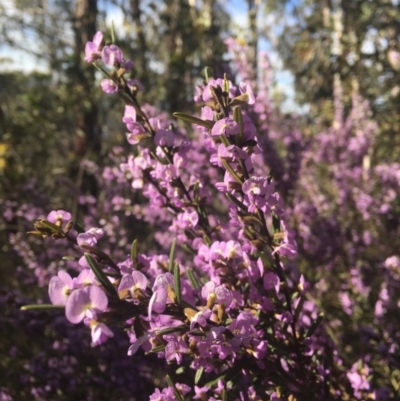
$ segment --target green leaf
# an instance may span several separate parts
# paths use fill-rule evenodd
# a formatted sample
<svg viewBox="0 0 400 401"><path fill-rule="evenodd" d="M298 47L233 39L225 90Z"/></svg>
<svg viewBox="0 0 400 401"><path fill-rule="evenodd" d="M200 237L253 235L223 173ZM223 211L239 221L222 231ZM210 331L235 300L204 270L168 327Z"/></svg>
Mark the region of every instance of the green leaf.
<svg viewBox="0 0 400 401"><path fill-rule="evenodd" d="M182 302L181 286L180 277L180 271L179 264L177 263L175 263L173 271L174 273L174 288L177 299L178 304L181 304Z"/></svg>
<svg viewBox="0 0 400 401"><path fill-rule="evenodd" d="M172 333L186 331L189 329L189 326L185 324L184 325L167 328L159 331L157 331L157 335L171 334Z"/></svg>
<svg viewBox="0 0 400 401"><path fill-rule="evenodd" d="M186 273L190 283L193 289L200 289L201 287L193 271L194 270L190 268L188 269L187 269Z"/></svg>
<svg viewBox="0 0 400 401"><path fill-rule="evenodd" d="M207 66L207 67L204 68L205 81L208 83L210 79L214 78L213 77L213 74L211 68Z"/></svg>
<svg viewBox="0 0 400 401"><path fill-rule="evenodd" d="M243 123L243 118L241 108L242 107L238 106L233 109L233 119L238 123L239 127L239 133L238 137L239 141L237 142L241 143L243 138L243 132L244 128Z"/></svg>
<svg viewBox="0 0 400 401"><path fill-rule="evenodd" d="M113 296L118 297L118 295L117 291L110 281L108 279L106 275L99 266L92 256L88 253L84 253L85 258L90 267L94 273L96 277L108 294Z"/></svg>
<svg viewBox="0 0 400 401"><path fill-rule="evenodd" d="M63 231L61 227L54 224L46 220L40 220L40 222L43 227L47 228L56 233L63 234Z"/></svg>
<svg viewBox="0 0 400 401"><path fill-rule="evenodd" d="M138 269L138 258L137 239L136 239L132 242L131 251L131 261L132 259L134 269Z"/></svg>
<svg viewBox="0 0 400 401"><path fill-rule="evenodd" d="M205 384L207 385L204 386L211 387L217 384L219 380L223 380L225 379L227 374L225 373L212 380Z"/></svg>
<svg viewBox="0 0 400 401"><path fill-rule="evenodd" d="M165 345L160 345L156 347L149 351L149 353L157 353L163 351L164 351L165 347Z"/></svg>
<svg viewBox="0 0 400 401"><path fill-rule="evenodd" d="M171 272L173 271L174 263L175 254L176 244L176 238L174 238L174 239L171 246L169 257L169 264L168 271Z"/></svg>
<svg viewBox="0 0 400 401"><path fill-rule="evenodd" d="M197 385L200 381L204 371L204 367L200 367L200 369L198 369L195 376L194 383Z"/></svg>
<svg viewBox="0 0 400 401"><path fill-rule="evenodd" d="M205 120L183 113L179 112L175 112L174 114L173 112L173 116L184 121L194 124L202 126L208 129L212 129L214 125L214 121Z"/></svg>
<svg viewBox="0 0 400 401"><path fill-rule="evenodd" d="M248 212L248 208L239 200L234 196L228 193L226 193L226 197L239 208L246 212Z"/></svg>
<svg viewBox="0 0 400 401"><path fill-rule="evenodd" d="M222 163L227 171L231 174L234 179L241 185L243 184L243 181L241 179L229 164L226 160L222 159Z"/></svg>
<svg viewBox="0 0 400 401"><path fill-rule="evenodd" d="M34 311L53 310L61 310L65 309L65 305L42 304L41 304L33 304L29 305L25 305L20 308L21 311L31 311L36 310Z"/></svg>

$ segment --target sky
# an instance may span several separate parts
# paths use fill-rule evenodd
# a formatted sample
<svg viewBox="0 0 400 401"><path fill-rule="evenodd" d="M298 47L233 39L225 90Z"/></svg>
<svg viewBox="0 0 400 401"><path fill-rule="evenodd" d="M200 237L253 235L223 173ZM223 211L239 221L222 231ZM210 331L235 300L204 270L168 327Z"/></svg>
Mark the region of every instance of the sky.
<svg viewBox="0 0 400 401"><path fill-rule="evenodd" d="M266 40L261 39L259 43L259 49L267 51L275 74L274 78L277 84L277 89L285 94L287 100L283 105L284 111L290 111L303 112L294 101L294 91L293 78L292 74L288 71L283 70L283 64L279 55ZM23 51L8 47L9 46L0 46L0 71L23 70L27 72L34 71L47 72L47 67L45 63L41 63L35 58ZM245 0L224 0L224 6L229 13L233 22L233 26L244 27L248 26L247 15L247 5ZM120 8L111 5L107 1L106 16L106 24L111 25L112 20L115 27L122 25L123 15ZM13 7L13 0L0 0L8 15L18 12ZM262 22L273 24L272 18L269 22L266 16L261 15ZM20 38L13 38L22 43L27 40L21 34ZM99 8L104 8L105 2L99 0ZM29 45L32 49L36 49L33 41ZM291 0L295 2L300 0Z"/></svg>

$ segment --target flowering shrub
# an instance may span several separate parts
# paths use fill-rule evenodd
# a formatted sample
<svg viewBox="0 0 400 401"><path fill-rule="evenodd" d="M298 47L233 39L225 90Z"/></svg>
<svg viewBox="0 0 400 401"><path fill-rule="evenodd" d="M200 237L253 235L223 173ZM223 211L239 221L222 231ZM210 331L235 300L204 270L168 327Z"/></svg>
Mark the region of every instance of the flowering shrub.
<svg viewBox="0 0 400 401"><path fill-rule="evenodd" d="M309 253L308 258L318 260L323 234L328 236L327 246L334 247L327 230L317 239L310 228L316 223L315 214L323 214L323 206L313 214L307 211L311 204L308 194L295 187L313 176L306 171L313 147L295 130L285 139L289 150L286 162L279 158L272 142L274 132L259 138L257 133L274 126L266 88L261 88L258 97L253 93L251 82L241 82L237 87L225 77L217 78L208 77L197 89L195 100L201 107L201 117L176 112L175 117L194 126L193 136L150 106L140 104L137 94L145 89L138 80L125 78L133 66L115 44L106 45L100 31L86 47L85 61L91 62L107 76L100 84L104 92L119 95L125 103L124 121L127 129L127 141L134 146L133 154L120 163L120 170L107 168L102 176L131 184L132 191L140 191L148 203L134 210L136 218L149 223L154 231L154 248L145 251L142 243L135 239L127 256L125 238L114 240L112 227L118 227L117 221L101 224L85 217L83 227L75 222L68 211L55 210L36 221L32 234L72 245L74 254L68 261L69 270L60 270L49 279L49 296L53 305L26 306L25 310L63 308L69 323L86 325L90 330L92 345L112 344L117 332L125 332L130 343L125 352L143 363L154 354L166 363L166 382L150 396L150 400L200 399L219 400L352 400L374 399L384 393L373 391L367 357L349 365L333 332L338 326L337 321L324 320L314 300L318 296L323 299L322 278L314 279L310 273L314 290L301 273L297 263ZM343 124L334 132L342 134L338 145L329 142L334 135L318 135L320 153L318 157L337 167L336 157L342 153L333 146L345 146L354 127ZM357 163L368 147L373 126L357 124L358 135L351 140L352 162ZM342 166L335 178L339 183L362 179L362 172L346 164L349 160L341 158ZM392 287L384 281L379 296L378 317L384 314ZM366 194L354 189L354 182L348 188L366 214L372 204ZM125 198L111 191L113 210L126 206ZM354 302L343 294L341 301L351 315ZM364 288L356 269L353 276L359 285L359 294L363 296ZM279 169L276 174L265 167L264 158ZM301 240L299 249L291 224L299 230ZM338 205L345 205L350 193L339 192L342 198ZM323 274L327 260L318 265L318 274ZM397 347L393 342L389 352L392 356ZM394 258L386 266L399 266ZM318 205L329 203L317 197ZM355 99L355 111L362 104ZM231 50L235 51L235 43L230 41ZM290 203L286 206L281 191ZM348 121L358 121L353 115Z"/></svg>

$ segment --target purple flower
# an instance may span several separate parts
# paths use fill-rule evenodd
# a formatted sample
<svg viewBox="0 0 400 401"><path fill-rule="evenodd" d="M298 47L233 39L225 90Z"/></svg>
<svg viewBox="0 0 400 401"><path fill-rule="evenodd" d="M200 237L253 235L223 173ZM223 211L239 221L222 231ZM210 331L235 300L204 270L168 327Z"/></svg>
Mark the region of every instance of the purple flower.
<svg viewBox="0 0 400 401"><path fill-rule="evenodd" d="M136 79L128 79L127 82L128 87L132 90L133 89L139 91L144 91L145 89L144 85L138 80Z"/></svg>
<svg viewBox="0 0 400 401"><path fill-rule="evenodd" d="M70 222L72 217L70 213L63 210L59 210L55 211L53 209L48 215L46 219L47 220L52 223L57 225L60 226L64 223Z"/></svg>
<svg viewBox="0 0 400 401"><path fill-rule="evenodd" d="M125 105L125 109L123 119L122 117L122 121L126 124L130 124L138 122L137 121L137 115L136 110L133 106L127 105Z"/></svg>
<svg viewBox="0 0 400 401"><path fill-rule="evenodd" d="M242 81L239 85L239 89L242 95L243 94L247 94L248 96L248 104L251 105L255 104L255 97L251 87L250 86L250 85L243 82Z"/></svg>
<svg viewBox="0 0 400 401"><path fill-rule="evenodd" d="M124 63L124 59L123 54L120 48L113 44L109 46L105 46L102 50L102 59L105 64L111 66L116 66Z"/></svg>
<svg viewBox="0 0 400 401"><path fill-rule="evenodd" d="M90 323L91 328L92 344L94 346L100 345L107 341L107 339L112 337L114 336L113 332L104 324L93 320Z"/></svg>
<svg viewBox="0 0 400 401"><path fill-rule="evenodd" d="M227 137L238 134L239 132L239 126L231 117L227 117L216 122L213 127L211 131L212 136L227 136Z"/></svg>
<svg viewBox="0 0 400 401"><path fill-rule="evenodd" d="M85 317L96 320L98 312L103 312L107 307L108 303L108 299L105 293L97 286L89 286L82 289L78 289L72 292L69 297L66 306L66 318L72 323L76 324L82 321Z"/></svg>
<svg viewBox="0 0 400 401"><path fill-rule="evenodd" d="M79 276L73 279L74 287L75 288L81 288L81 287L90 285L95 284L96 280L94 273L90 268L84 268L79 275Z"/></svg>
<svg viewBox="0 0 400 401"><path fill-rule="evenodd" d="M84 233L78 234L77 238L77 242L78 246L86 245L91 246L95 246L97 243L98 239L100 239L104 234L104 230L100 228L91 228L90 230Z"/></svg>
<svg viewBox="0 0 400 401"><path fill-rule="evenodd" d="M280 287L280 281L278 276L272 272L269 272L265 274L263 278L263 283L264 289L268 290L275 289L276 293L279 293Z"/></svg>
<svg viewBox="0 0 400 401"><path fill-rule="evenodd" d="M109 79L103 79L101 82L101 86L103 91L106 93L110 94L113 93L118 92L118 85L113 81Z"/></svg>
<svg viewBox="0 0 400 401"><path fill-rule="evenodd" d="M154 141L157 146L165 146L169 147L173 146L174 142L174 138L175 136L173 132L169 130L163 129L159 129L158 131L157 129L154 139Z"/></svg>
<svg viewBox="0 0 400 401"><path fill-rule="evenodd" d="M193 399L204 399L204 397L206 394L210 389L211 388L207 386L199 387L195 385L194 387L195 393L195 397L194 395Z"/></svg>
<svg viewBox="0 0 400 401"><path fill-rule="evenodd" d="M49 296L52 304L59 305L66 305L69 296L73 289L73 281L70 275L64 271L59 271L57 276L51 278L49 285Z"/></svg>
<svg viewBox="0 0 400 401"><path fill-rule="evenodd" d="M182 361L182 353L187 353L188 351L188 347L184 341L180 338L178 337L168 342L165 348L165 358L167 362L170 362L174 357L179 365Z"/></svg>
<svg viewBox="0 0 400 401"><path fill-rule="evenodd" d="M87 42L87 43L85 47L85 55L84 60L87 62L93 62L100 58L102 58L101 57L100 53L103 41L103 35L99 30L94 36L93 41L91 42Z"/></svg>
<svg viewBox="0 0 400 401"><path fill-rule="evenodd" d="M214 282L210 281L203 286L201 294L204 299L208 302L211 300L212 304L217 303L225 306L229 306L233 299L232 292L223 285L216 285Z"/></svg>
<svg viewBox="0 0 400 401"><path fill-rule="evenodd" d="M192 319L190 323L190 330L193 330L196 324L197 324L202 327L205 327L207 324L207 318L208 320L211 316L212 312L210 309L206 308L205 309L196 313Z"/></svg>
<svg viewBox="0 0 400 401"><path fill-rule="evenodd" d="M160 286L155 289L153 289L153 294L151 298L150 299L148 307L148 313L150 320L152 316L152 311L155 311L157 313L162 313L165 309L168 297L168 293L166 288Z"/></svg>
<svg viewBox="0 0 400 401"><path fill-rule="evenodd" d="M144 291L147 287L147 279L145 275L141 272L137 270L133 270L132 274L127 274L122 277L120 284L118 288L118 292L119 292L126 289L128 289L131 293L133 297L133 294L136 289L140 289Z"/></svg>
<svg viewBox="0 0 400 401"><path fill-rule="evenodd" d="M359 368L359 361L353 364L350 372L347 373L347 376L354 390L357 397L361 395L359 390L370 390L370 384L368 380L368 375L370 374L370 370L368 366L364 363L363 367Z"/></svg>

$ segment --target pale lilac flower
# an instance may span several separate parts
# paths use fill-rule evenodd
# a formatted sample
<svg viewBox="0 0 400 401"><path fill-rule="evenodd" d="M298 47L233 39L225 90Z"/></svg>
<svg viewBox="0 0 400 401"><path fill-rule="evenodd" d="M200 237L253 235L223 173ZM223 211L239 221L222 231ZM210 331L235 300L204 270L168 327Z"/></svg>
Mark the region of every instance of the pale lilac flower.
<svg viewBox="0 0 400 401"><path fill-rule="evenodd" d="M251 87L249 84L242 82L239 85L239 89L242 95L243 94L247 94L248 96L248 104L251 105L255 104L255 96Z"/></svg>
<svg viewBox="0 0 400 401"><path fill-rule="evenodd" d="M208 301L210 297L216 297L216 304L221 304L227 306L229 306L233 299L232 292L223 285L216 285L214 282L210 281L203 286L201 294L203 298Z"/></svg>
<svg viewBox="0 0 400 401"><path fill-rule="evenodd" d="M131 356L135 354L139 349L140 345L145 351L149 351L152 347L152 346L149 340L152 336L151 334L146 332L139 338L137 338L135 342L129 347L128 351L128 355Z"/></svg>
<svg viewBox="0 0 400 401"><path fill-rule="evenodd" d="M188 351L188 347L186 343L179 337L175 337L175 339L169 341L166 346L165 349L165 358L167 362L170 362L174 357L179 366L180 363L181 365L182 359L182 353L187 353Z"/></svg>
<svg viewBox="0 0 400 401"><path fill-rule="evenodd" d="M87 42L85 48L85 55L84 60L87 62L93 62L101 58L101 57L100 53L103 40L103 35L99 30L94 36L93 40L91 42Z"/></svg>
<svg viewBox="0 0 400 401"><path fill-rule="evenodd" d="M175 135L174 134L171 130L163 129L159 129L158 131L157 129L154 139L154 141L157 146L165 146L169 147L173 146L174 142Z"/></svg>
<svg viewBox="0 0 400 401"><path fill-rule="evenodd" d="M130 124L138 122L137 121L137 115L136 110L133 106L129 105L125 105L125 109L123 119L122 117L122 121L126 124Z"/></svg>
<svg viewBox="0 0 400 401"><path fill-rule="evenodd" d="M123 54L121 50L117 45L112 44L109 46L105 46L102 50L102 59L104 63L110 66L116 66L121 64L124 63L124 59Z"/></svg>
<svg viewBox="0 0 400 401"><path fill-rule="evenodd" d="M239 132L239 126L231 117L227 117L220 120L215 123L211 131L212 136L227 136L227 137L238 134Z"/></svg>
<svg viewBox="0 0 400 401"><path fill-rule="evenodd" d="M109 94L118 92L118 85L113 81L109 79L104 79L101 81L101 85L102 89L104 92Z"/></svg>
<svg viewBox="0 0 400 401"><path fill-rule="evenodd" d="M273 272L269 272L265 274L263 278L263 283L264 289L268 290L275 289L276 293L279 293L280 287L280 280L278 276L274 273Z"/></svg>
<svg viewBox="0 0 400 401"><path fill-rule="evenodd" d="M113 333L105 324L97 322L92 320L90 325L91 329L92 345L96 346L102 344L108 340L108 338L110 338L115 337Z"/></svg>
<svg viewBox="0 0 400 401"><path fill-rule="evenodd" d="M96 320L98 312L103 312L107 307L108 303L108 299L104 291L97 286L88 286L81 289L74 290L69 297L66 306L66 318L72 323L76 324L82 321L85 317Z"/></svg>
<svg viewBox="0 0 400 401"><path fill-rule="evenodd" d="M100 239L104 234L104 230L100 228L91 228L91 229L84 233L78 234L77 238L77 242L78 246L86 245L91 246L95 246L97 243L98 239Z"/></svg>
<svg viewBox="0 0 400 401"><path fill-rule="evenodd" d="M81 287L95 284L96 280L94 273L90 268L86 268L81 271L81 272L78 277L77 277L73 279L74 285L75 288L79 288Z"/></svg>
<svg viewBox="0 0 400 401"><path fill-rule="evenodd" d="M52 210L48 215L46 219L48 221L52 223L60 226L64 223L70 222L72 217L70 213L63 210L56 210L58 211Z"/></svg>
<svg viewBox="0 0 400 401"><path fill-rule="evenodd" d="M197 312L190 322L190 330L193 330L196 324L197 324L202 327L205 327L207 324L207 318L208 320L211 316L212 312L210 309L206 308L204 310Z"/></svg>
<svg viewBox="0 0 400 401"><path fill-rule="evenodd" d="M125 71L125 73L130 72L134 66L134 64L133 60L129 60L123 63L123 67ZM131 80L128 80L127 82L129 87L129 85L128 81L130 81ZM136 81L135 79L134 81Z"/></svg>
<svg viewBox="0 0 400 401"><path fill-rule="evenodd" d="M150 299L148 307L148 313L150 320L152 316L152 311L155 311L157 313L162 313L165 309L168 296L167 289L162 287L158 287L158 288L154 290L153 294Z"/></svg>
<svg viewBox="0 0 400 401"><path fill-rule="evenodd" d="M360 390L370 390L370 384L368 378L370 371L369 367L364 363L362 368L359 370L359 363L357 362L352 365L351 371L346 374L354 390L357 397L361 396Z"/></svg>
<svg viewBox="0 0 400 401"><path fill-rule="evenodd" d="M196 385L194 387L195 393L195 397L194 395L193 399L203 399L204 395L209 391L210 387L207 386L199 387Z"/></svg>
<svg viewBox="0 0 400 401"><path fill-rule="evenodd" d="M122 277L120 284L118 288L118 292L127 289L133 294L136 289L140 289L144 291L147 287L147 279L145 275L141 272L137 270L133 270L132 274L127 274Z"/></svg>
<svg viewBox="0 0 400 401"><path fill-rule="evenodd" d="M64 271L59 271L57 276L51 278L49 285L49 296L52 304L59 305L66 305L68 298L74 287L73 284L73 280L69 274Z"/></svg>
<svg viewBox="0 0 400 401"><path fill-rule="evenodd" d="M135 89L139 91L144 91L145 89L144 85L138 80L136 79L128 79L127 82L128 87L131 89Z"/></svg>

